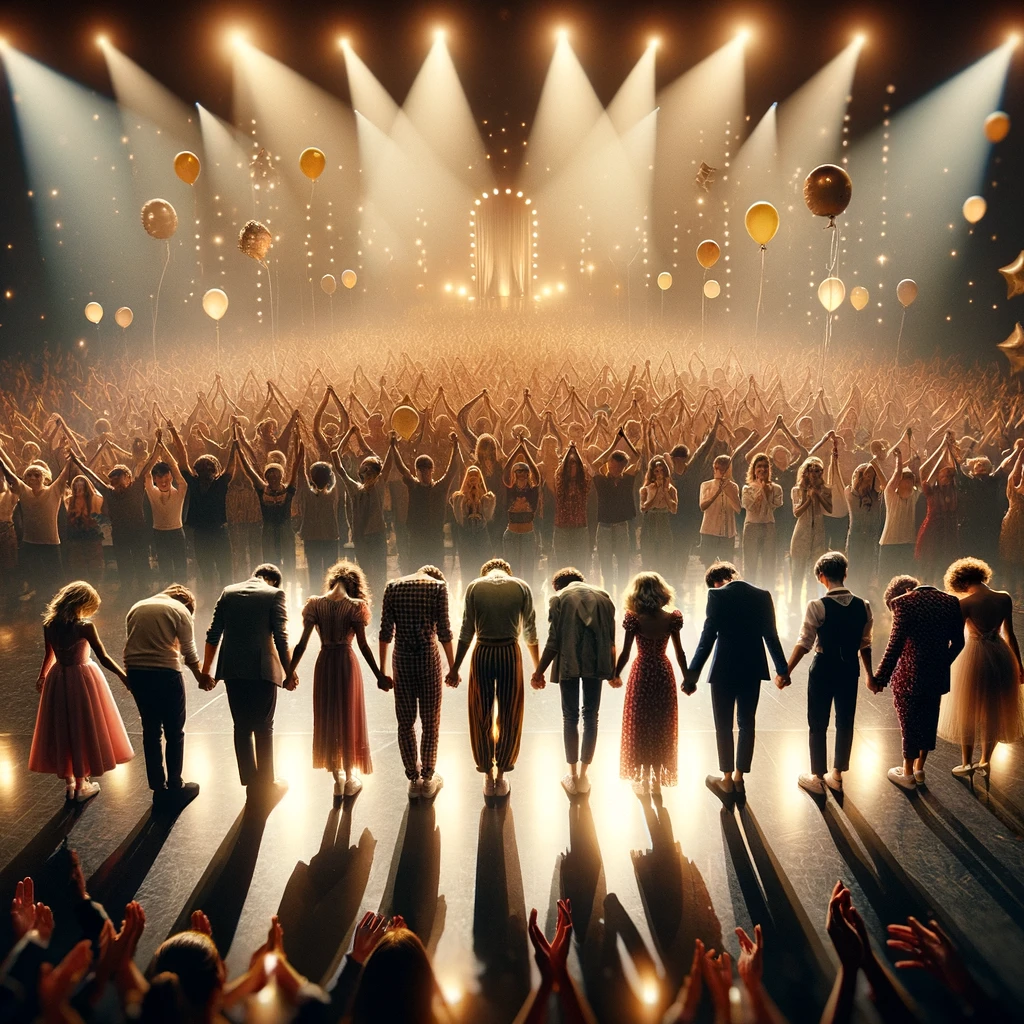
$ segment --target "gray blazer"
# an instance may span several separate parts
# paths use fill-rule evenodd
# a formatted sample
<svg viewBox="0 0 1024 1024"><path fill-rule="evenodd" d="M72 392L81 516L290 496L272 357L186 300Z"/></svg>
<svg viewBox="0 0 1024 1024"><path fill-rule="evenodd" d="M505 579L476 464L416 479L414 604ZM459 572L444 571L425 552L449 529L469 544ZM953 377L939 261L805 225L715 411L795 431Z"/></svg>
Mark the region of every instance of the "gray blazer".
<svg viewBox="0 0 1024 1024"><path fill-rule="evenodd" d="M615 610L612 600L604 590L581 582L573 582L552 596L549 603L549 628L545 651L553 657L553 676L555 680L583 678L611 679L614 675L614 664L612 652L615 635Z"/></svg>
<svg viewBox="0 0 1024 1024"><path fill-rule="evenodd" d="M226 587L218 599L205 641L212 646L221 645L214 675L217 680L263 680L279 684L284 681L284 668L290 660L286 623L287 617L284 591L269 585L260 578L252 577L244 582Z"/></svg>

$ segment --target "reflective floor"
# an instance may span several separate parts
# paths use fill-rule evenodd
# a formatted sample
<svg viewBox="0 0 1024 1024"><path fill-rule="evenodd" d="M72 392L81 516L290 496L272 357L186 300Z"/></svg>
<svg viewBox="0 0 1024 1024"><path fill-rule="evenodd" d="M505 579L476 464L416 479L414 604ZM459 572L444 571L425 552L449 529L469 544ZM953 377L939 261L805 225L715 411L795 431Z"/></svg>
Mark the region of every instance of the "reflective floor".
<svg viewBox="0 0 1024 1024"><path fill-rule="evenodd" d="M313 647L301 666L299 690L280 694L276 723L277 774L291 784L286 797L265 817L245 813L231 745L231 723L223 686L208 695L189 685L185 775L203 786L201 795L174 820L151 818L138 715L131 697L115 679L111 685L137 751L136 759L101 778L102 793L85 806L65 808L60 780L31 774L25 769L37 702L34 684L42 651L37 613L25 610L0 626L5 671L0 712L0 900L26 872L38 876L40 898L59 906L63 840L79 852L91 893L115 915L131 897L143 902L148 917L139 962L201 905L232 973L245 968L273 913L281 913L289 955L313 979L329 979L350 943L353 924L366 909L402 914L433 952L438 977L458 1020L511 1021L536 974L524 926L530 907L553 929L556 898L572 898L577 935L571 962L601 1021L659 1020L689 965L694 939L737 953L734 927L761 923L766 933L766 986L793 1020L818 1020L837 965L823 926L828 895L837 877L849 885L884 956L884 924L913 915L938 918L955 938L985 986L1014 1006L1024 1003L1024 749L999 747L988 782L957 781L948 771L960 754L943 742L929 761L928 790L908 795L885 780L885 769L899 762L899 734L889 696L861 692L853 757L844 800L815 801L795 784L807 767L806 660L786 692L765 684L758 715L757 747L744 808L726 808L703 785L717 764L707 685L679 705L679 786L665 792L662 807L642 803L617 775L623 691L605 688L591 795L570 803L558 784L564 769L558 689L527 693L524 737L508 803L487 807L470 757L465 687L445 691L438 770L446 782L433 805L407 802L391 696L366 688L374 767L362 793L334 811L330 775L310 768ZM695 562L682 594L685 649L694 649L706 593ZM945 1018L949 1004L930 977L901 975L930 1020ZM120 652L124 614L114 595L94 620L109 649ZM800 622L780 603L780 633L788 653ZM197 633L206 629L211 608L205 601L197 612ZM302 593L289 592L295 636ZM876 637L876 661L889 624L882 621Z"/></svg>

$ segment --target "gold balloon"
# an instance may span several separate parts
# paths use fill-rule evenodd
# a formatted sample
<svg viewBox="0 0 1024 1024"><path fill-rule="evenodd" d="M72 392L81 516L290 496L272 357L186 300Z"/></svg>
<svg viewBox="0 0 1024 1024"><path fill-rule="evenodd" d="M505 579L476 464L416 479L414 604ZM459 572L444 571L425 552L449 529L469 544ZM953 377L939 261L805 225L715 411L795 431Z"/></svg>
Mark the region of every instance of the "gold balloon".
<svg viewBox="0 0 1024 1024"><path fill-rule="evenodd" d="M862 286L855 286L850 293L850 302L855 310L860 311L866 307L869 301L869 293L868 289Z"/></svg>
<svg viewBox="0 0 1024 1024"><path fill-rule="evenodd" d="M704 283L703 290L705 297L712 299L717 298L721 292L721 287L718 281L713 279L709 279Z"/></svg>
<svg viewBox="0 0 1024 1024"><path fill-rule="evenodd" d="M974 224L978 222L984 217L987 210L987 204L985 199L981 196L976 195L968 198L963 204L962 211L964 217L970 224Z"/></svg>
<svg viewBox="0 0 1024 1024"><path fill-rule="evenodd" d="M395 409L391 417L391 427L406 441L411 439L419 425L420 417L414 407L402 405Z"/></svg>
<svg viewBox="0 0 1024 1024"><path fill-rule="evenodd" d="M833 164L823 164L813 169L805 180L803 188L804 200L810 212L816 216L833 218L842 214L848 206L852 197L852 182L847 172L842 168Z"/></svg>
<svg viewBox="0 0 1024 1024"><path fill-rule="evenodd" d="M98 325L103 318L104 312L101 304L95 301L91 301L85 306L84 313L87 320L94 324Z"/></svg>
<svg viewBox="0 0 1024 1024"><path fill-rule="evenodd" d="M1007 298L1009 299L1024 293L1024 250L1022 250L1016 259L1006 266L999 268L999 273L1005 278L1007 285Z"/></svg>
<svg viewBox="0 0 1024 1024"><path fill-rule="evenodd" d="M241 252L259 262L263 262L272 245L273 240L269 229L259 221L249 220L243 227L238 238L238 247Z"/></svg>
<svg viewBox="0 0 1024 1024"><path fill-rule="evenodd" d="M173 236L178 226L178 218L172 205L163 199L155 198L145 203L142 208L141 215L142 223L147 233L152 237L159 240L167 240Z"/></svg>
<svg viewBox="0 0 1024 1024"><path fill-rule="evenodd" d="M114 317L115 321L122 329L126 329L133 321L133 312L128 306L121 306L115 312Z"/></svg>
<svg viewBox="0 0 1024 1024"><path fill-rule="evenodd" d="M1004 140L1010 131L1011 123L1009 116L1004 111L996 111L986 117L984 124L984 131L987 139L993 143L998 143Z"/></svg>
<svg viewBox="0 0 1024 1024"><path fill-rule="evenodd" d="M194 185L200 174L201 166L199 158L193 153L189 151L182 151L175 156L173 165L175 172L179 179L189 185Z"/></svg>
<svg viewBox="0 0 1024 1024"><path fill-rule="evenodd" d="M845 297L845 284L837 277L830 277L823 280L818 287L818 296L821 303L828 312L834 312L842 303Z"/></svg>
<svg viewBox="0 0 1024 1024"><path fill-rule="evenodd" d="M910 307L916 299L918 294L918 287L915 281L911 279L904 279L899 282L897 286L896 292L898 300L904 308Z"/></svg>
<svg viewBox="0 0 1024 1024"><path fill-rule="evenodd" d="M341 278L343 286L347 289L351 289L355 287L357 280L357 276L355 270L347 269L342 272Z"/></svg>
<svg viewBox="0 0 1024 1024"><path fill-rule="evenodd" d="M299 163L302 173L311 180L315 181L323 172L326 166L326 159L324 153L320 150L314 147L306 148L300 155Z"/></svg>
<svg viewBox="0 0 1024 1024"><path fill-rule="evenodd" d="M657 285L662 291L666 291L671 288L673 282L671 273L664 271L657 276Z"/></svg>
<svg viewBox="0 0 1024 1024"><path fill-rule="evenodd" d="M721 251L717 242L711 239L707 239L699 243L696 252L696 257L700 266L705 269L709 269L714 266L720 257Z"/></svg>
<svg viewBox="0 0 1024 1024"><path fill-rule="evenodd" d="M337 287L337 282L334 276L330 274L327 274L322 277L320 282L323 292L329 295L333 295Z"/></svg>
<svg viewBox="0 0 1024 1024"><path fill-rule="evenodd" d="M1013 331L1004 342L998 343L997 347L1002 351L1009 361L1012 374L1020 373L1024 368L1024 329L1018 321Z"/></svg>
<svg viewBox="0 0 1024 1024"><path fill-rule="evenodd" d="M227 294L221 289L217 288L213 288L205 292L202 299L202 305L205 313L213 320L218 321L224 316L228 308L229 302Z"/></svg>
<svg viewBox="0 0 1024 1024"><path fill-rule="evenodd" d="M777 210L772 204L765 201L759 201L750 206L745 215L745 224L747 232L756 243L763 247L767 246L777 232L779 225L779 215Z"/></svg>

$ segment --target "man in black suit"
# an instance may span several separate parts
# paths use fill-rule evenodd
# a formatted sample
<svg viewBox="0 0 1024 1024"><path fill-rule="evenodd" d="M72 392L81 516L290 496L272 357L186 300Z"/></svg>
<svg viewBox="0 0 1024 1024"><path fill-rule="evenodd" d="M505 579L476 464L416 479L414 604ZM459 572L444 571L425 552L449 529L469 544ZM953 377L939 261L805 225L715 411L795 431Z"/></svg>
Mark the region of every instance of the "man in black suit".
<svg viewBox="0 0 1024 1024"><path fill-rule="evenodd" d="M740 579L736 567L728 562L715 562L708 569L704 577L709 591L705 622L700 639L683 680L683 692L693 694L703 666L715 647L709 675L721 778L709 774L706 785L720 797L744 792L743 775L751 769L755 735L755 718L760 692L760 682L770 678L765 651L766 643L776 669L775 684L781 689L790 683L786 658L777 632L774 606L771 594ZM734 753L733 724L735 715L739 727L738 746Z"/></svg>
<svg viewBox="0 0 1024 1024"><path fill-rule="evenodd" d="M270 563L257 567L248 581L226 587L218 599L206 640L203 674L206 689L213 689L217 680L225 680L229 705L234 725L234 745L241 783L253 794L264 796L282 795L286 783L275 781L273 757L273 722L279 684L292 691L297 684L297 677L292 673L286 625L287 619L285 595L281 588L281 571ZM215 656L218 660L215 675L210 672Z"/></svg>

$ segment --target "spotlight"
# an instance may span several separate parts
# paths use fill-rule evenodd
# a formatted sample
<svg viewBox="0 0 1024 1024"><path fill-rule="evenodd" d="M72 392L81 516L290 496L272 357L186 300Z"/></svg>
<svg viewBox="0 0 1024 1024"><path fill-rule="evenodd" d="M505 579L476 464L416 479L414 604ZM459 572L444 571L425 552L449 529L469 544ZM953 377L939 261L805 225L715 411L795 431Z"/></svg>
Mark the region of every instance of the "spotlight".
<svg viewBox="0 0 1024 1024"><path fill-rule="evenodd" d="M736 36L736 41L742 44L745 44L751 40L752 34L751 30L747 26L743 26L738 29Z"/></svg>
<svg viewBox="0 0 1024 1024"><path fill-rule="evenodd" d="M648 44L649 48L657 50L661 46L661 41L659 37L655 36L649 39Z"/></svg>
<svg viewBox="0 0 1024 1024"><path fill-rule="evenodd" d="M562 42L568 40L568 29L564 27L556 29L555 37L557 41Z"/></svg>
<svg viewBox="0 0 1024 1024"><path fill-rule="evenodd" d="M0 50L8 49L9 44L6 38L0 36Z"/></svg>
<svg viewBox="0 0 1024 1024"><path fill-rule="evenodd" d="M853 43L859 47L863 47L867 41L867 37L865 33L859 31L853 38Z"/></svg>
<svg viewBox="0 0 1024 1024"><path fill-rule="evenodd" d="M110 41L108 35L100 33L95 38L95 43L98 48L102 49L108 46Z"/></svg>
<svg viewBox="0 0 1024 1024"><path fill-rule="evenodd" d="M1012 32L1007 38L1007 42L1011 48L1015 48L1019 45L1021 38L1020 34L1016 32Z"/></svg>
<svg viewBox="0 0 1024 1024"><path fill-rule="evenodd" d="M439 27L434 30L433 36L435 41L440 42L444 42L448 36L445 28Z"/></svg>
<svg viewBox="0 0 1024 1024"><path fill-rule="evenodd" d="M233 29L228 32L227 41L232 48L237 50L247 43L247 39L245 33L239 29Z"/></svg>
<svg viewBox="0 0 1024 1024"><path fill-rule="evenodd" d="M350 46L350 41L348 37L343 36L338 38L338 44L339 48L343 50L347 50Z"/></svg>

